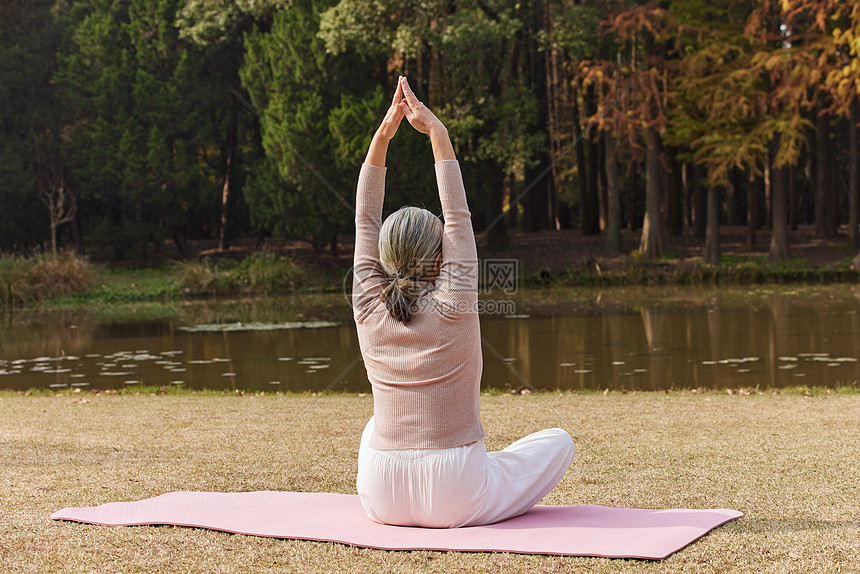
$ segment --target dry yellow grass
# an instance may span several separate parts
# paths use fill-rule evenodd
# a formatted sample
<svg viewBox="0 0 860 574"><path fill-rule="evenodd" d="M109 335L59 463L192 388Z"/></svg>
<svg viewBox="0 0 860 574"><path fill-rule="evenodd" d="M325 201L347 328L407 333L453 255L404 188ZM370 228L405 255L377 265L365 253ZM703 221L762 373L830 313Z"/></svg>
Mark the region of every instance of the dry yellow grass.
<svg viewBox="0 0 860 574"><path fill-rule="evenodd" d="M238 397L195 394L156 396L69 394L50 396L0 395L0 510L0 571L7 572L568 572L860 572L860 394L822 392L810 397L794 392L744 396L713 393L657 393L483 397L482 407L489 448L500 448L525 433L548 426L565 426L578 436L578 456L562 483L543 502L550 504L599 504L630 507L729 507L746 514L661 562L501 554L378 551L335 544L257 538L175 527L103 527L52 521L48 516L58 508L144 498L175 490L246 490L269 489L353 493L359 433L372 410L371 398L351 395Z"/></svg>

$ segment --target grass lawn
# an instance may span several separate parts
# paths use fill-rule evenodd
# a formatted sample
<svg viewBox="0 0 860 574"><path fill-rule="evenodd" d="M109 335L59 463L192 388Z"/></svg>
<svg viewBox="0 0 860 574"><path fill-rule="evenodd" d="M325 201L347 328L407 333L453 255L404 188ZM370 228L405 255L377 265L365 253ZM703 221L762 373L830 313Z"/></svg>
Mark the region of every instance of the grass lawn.
<svg viewBox="0 0 860 574"><path fill-rule="evenodd" d="M860 572L860 397L857 393L791 390L776 394L672 393L500 395L482 397L483 418L489 449L498 449L529 432L550 426L564 426L575 435L579 453L564 480L543 502L549 504L599 504L623 507L735 508L746 514L661 562L486 553L394 552L355 548L338 544L258 538L178 527L103 527L52 521L48 516L58 508L146 498L175 490L276 490L353 492L359 435L372 410L371 396L337 395L236 396L187 392L162 396L88 393L32 396L0 392L0 571L4 572L252 572L686 572Z"/></svg>

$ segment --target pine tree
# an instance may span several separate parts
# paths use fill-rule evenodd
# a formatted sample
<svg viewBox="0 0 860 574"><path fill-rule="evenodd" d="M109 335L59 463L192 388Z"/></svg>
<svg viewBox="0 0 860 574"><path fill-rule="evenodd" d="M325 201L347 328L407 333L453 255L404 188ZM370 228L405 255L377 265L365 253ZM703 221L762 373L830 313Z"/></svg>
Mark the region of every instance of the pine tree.
<svg viewBox="0 0 860 574"><path fill-rule="evenodd" d="M51 80L56 65L55 54L62 37L61 12L56 9L54 0L34 0L26 2L6 2L0 9L0 151L4 160L0 163L0 251L17 248L25 249L43 241L48 237L49 229L56 230L61 218L51 221L48 210L39 197L52 198L55 209L62 198L68 207L73 197L67 176L66 161L62 153L61 141L64 125L59 103L55 98L55 90Z"/></svg>
<svg viewBox="0 0 860 574"><path fill-rule="evenodd" d="M384 111L382 86L376 69L355 53L336 56L326 52L323 42L318 36L320 12L332 4L318 0L294 2L291 9L274 14L269 30L256 27L245 39L246 56L241 71L242 82L263 120L260 137L267 157L258 161L260 170L247 191L254 221L273 228L276 233L309 240L318 249L327 244L336 249L338 235L352 231L355 176L370 138Z"/></svg>
<svg viewBox="0 0 860 574"><path fill-rule="evenodd" d="M88 0L73 4L68 20L69 36L59 56L60 67L55 79L68 106L71 128L67 148L73 163L73 178L86 212L93 239L104 249L112 248L116 257L147 255L150 243L157 244L175 235L172 231L186 225L196 192L205 185L199 172L196 139L198 126L204 121L195 102L186 96L195 79L187 48L180 42L175 22L178 0L131 0L127 2Z"/></svg>

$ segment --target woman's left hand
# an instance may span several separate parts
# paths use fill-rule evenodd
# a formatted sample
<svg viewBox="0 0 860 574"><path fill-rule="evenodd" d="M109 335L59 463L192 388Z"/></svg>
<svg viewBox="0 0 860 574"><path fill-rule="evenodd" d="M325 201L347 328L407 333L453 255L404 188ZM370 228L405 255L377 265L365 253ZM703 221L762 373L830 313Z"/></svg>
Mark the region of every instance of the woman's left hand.
<svg viewBox="0 0 860 574"><path fill-rule="evenodd" d="M398 83L398 88L402 90L403 100L399 105L402 113L414 128L421 133L430 135L435 131L443 130L447 132L445 126L434 113L417 98L408 83L406 77L401 77Z"/></svg>

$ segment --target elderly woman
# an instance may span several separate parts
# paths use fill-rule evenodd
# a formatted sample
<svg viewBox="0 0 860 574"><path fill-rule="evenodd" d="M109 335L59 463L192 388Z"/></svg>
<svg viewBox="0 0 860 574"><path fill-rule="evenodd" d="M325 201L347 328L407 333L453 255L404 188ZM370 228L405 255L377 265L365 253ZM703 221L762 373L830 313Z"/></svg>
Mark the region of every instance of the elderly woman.
<svg viewBox="0 0 860 574"><path fill-rule="evenodd" d="M481 336L477 307L478 264L476 246L460 169L446 127L414 94L405 78L400 77L390 108L373 138L357 185L353 304L361 351L374 396L374 415L364 429L359 452L357 490L368 517L385 524L448 528L497 522L526 512L560 482L576 452L570 435L562 429L548 429L523 438L501 451L487 453L480 419L479 391L482 368ZM385 162L388 145L404 117L415 129L430 137L444 222L426 210L407 206L381 221L384 194Z"/></svg>

